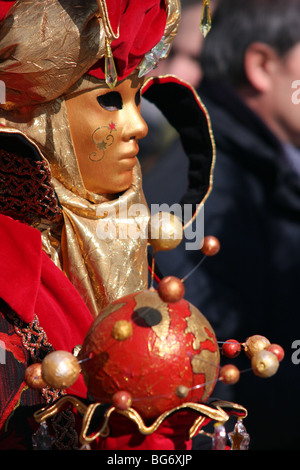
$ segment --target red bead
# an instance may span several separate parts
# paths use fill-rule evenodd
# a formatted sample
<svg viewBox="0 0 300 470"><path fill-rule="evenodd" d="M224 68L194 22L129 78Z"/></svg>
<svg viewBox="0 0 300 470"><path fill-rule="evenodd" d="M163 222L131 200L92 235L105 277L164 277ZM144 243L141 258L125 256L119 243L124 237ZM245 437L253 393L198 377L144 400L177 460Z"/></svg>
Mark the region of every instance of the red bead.
<svg viewBox="0 0 300 470"><path fill-rule="evenodd" d="M276 355L279 362L281 362L283 359L285 355L284 349L279 345L274 343L271 344L271 345L266 348L266 349Z"/></svg>
<svg viewBox="0 0 300 470"><path fill-rule="evenodd" d="M202 253L207 256L213 256L217 254L219 252L220 248L220 243L218 239L216 237L212 236L205 236L204 239L203 245L201 249Z"/></svg>
<svg viewBox="0 0 300 470"><path fill-rule="evenodd" d="M227 357L230 358L234 358L238 356L241 350L241 345L238 341L233 339L229 339L223 344L222 349L222 354Z"/></svg>
<svg viewBox="0 0 300 470"><path fill-rule="evenodd" d="M131 394L125 391L118 391L113 395L112 400L113 404L117 409L122 410L126 410L131 407L132 401L132 399Z"/></svg>

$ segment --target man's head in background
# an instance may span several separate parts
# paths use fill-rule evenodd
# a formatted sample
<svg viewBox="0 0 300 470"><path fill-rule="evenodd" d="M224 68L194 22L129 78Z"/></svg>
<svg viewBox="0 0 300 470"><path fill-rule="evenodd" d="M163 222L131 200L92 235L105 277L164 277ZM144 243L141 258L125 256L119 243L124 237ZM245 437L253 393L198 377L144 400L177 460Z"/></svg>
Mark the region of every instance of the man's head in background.
<svg viewBox="0 0 300 470"><path fill-rule="evenodd" d="M288 142L300 147L300 105L296 105L291 98L294 92L293 83L300 78L300 0L220 0L213 16L213 26L203 45L201 56L201 63L204 76L209 80L222 80L232 85L248 106L259 115L278 138L284 142Z"/></svg>

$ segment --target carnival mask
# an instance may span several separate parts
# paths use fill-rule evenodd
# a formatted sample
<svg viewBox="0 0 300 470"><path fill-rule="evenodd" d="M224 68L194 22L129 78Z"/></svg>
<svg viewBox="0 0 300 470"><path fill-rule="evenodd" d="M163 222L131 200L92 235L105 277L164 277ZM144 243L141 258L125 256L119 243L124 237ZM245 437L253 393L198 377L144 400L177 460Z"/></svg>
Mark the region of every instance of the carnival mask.
<svg viewBox="0 0 300 470"><path fill-rule="evenodd" d="M136 158L139 150L138 141L147 135L148 129L146 124L140 113L140 90L142 82L135 73L128 78L122 81L112 90L104 86L77 94L72 95L66 99L67 112L74 148L83 182L87 190L99 194L114 194L122 192L129 188L132 182L132 172L136 162Z"/></svg>

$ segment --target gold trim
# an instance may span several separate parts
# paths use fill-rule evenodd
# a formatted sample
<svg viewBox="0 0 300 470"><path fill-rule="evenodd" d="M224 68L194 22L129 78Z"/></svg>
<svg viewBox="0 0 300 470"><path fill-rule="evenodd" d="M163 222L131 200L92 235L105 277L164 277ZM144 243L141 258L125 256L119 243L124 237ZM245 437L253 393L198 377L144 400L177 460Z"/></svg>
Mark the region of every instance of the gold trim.
<svg viewBox="0 0 300 470"><path fill-rule="evenodd" d="M103 422L100 429L90 435L87 434L93 415L96 409L103 404L99 403L94 403L88 406L84 405L79 399L73 396L66 396L59 399L57 402L34 413L34 418L39 424L45 421L49 418L57 414L66 403L72 404L83 416L83 422L81 432L79 438L81 444L90 443L99 437L106 438L109 434L109 419L114 412L118 413L126 417L136 424L138 429L141 434L146 435L152 434L156 431L166 418L175 413L185 410L189 410L194 411L200 414L195 420L189 430L189 438L194 437L198 432L199 427L207 417L216 422L224 424L229 418L228 413L221 406L227 407L244 415L241 418L247 417L247 410L240 405L225 401L219 401L214 403L214 407L203 404L195 403L185 403L181 405L163 413L156 419L152 425L148 426L144 423L143 419L137 411L131 408L125 411L117 410L113 405L105 412Z"/></svg>
<svg viewBox="0 0 300 470"><path fill-rule="evenodd" d="M110 22L107 8L105 0L96 0L97 2L98 7L105 31L106 37L107 37L111 40L114 40L119 38L119 25L118 28L116 35L113 30Z"/></svg>
<svg viewBox="0 0 300 470"><path fill-rule="evenodd" d="M87 436L87 432L91 422L94 413L97 407L102 405L100 403L96 403L91 405L87 408L87 411L84 416L83 421L82 429L79 438L81 443L90 443L98 437L107 437L109 433L109 429L108 425L109 419L111 415L115 409L114 406L108 409L104 416L104 422L100 430L94 433L93 433L91 437Z"/></svg>
<svg viewBox="0 0 300 470"><path fill-rule="evenodd" d="M85 414L88 408L87 406L83 404L80 400L74 397L67 395L57 400L53 405L47 406L41 409L34 413L34 419L40 424L42 423L51 417L57 414L60 410L66 403L71 404L77 409L80 413Z"/></svg>

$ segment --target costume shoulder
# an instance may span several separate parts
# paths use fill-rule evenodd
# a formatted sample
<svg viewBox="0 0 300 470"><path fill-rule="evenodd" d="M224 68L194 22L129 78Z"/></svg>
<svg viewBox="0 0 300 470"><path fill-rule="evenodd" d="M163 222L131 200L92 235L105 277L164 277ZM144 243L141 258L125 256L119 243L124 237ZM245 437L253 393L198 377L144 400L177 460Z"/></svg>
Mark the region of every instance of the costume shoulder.
<svg viewBox="0 0 300 470"><path fill-rule="evenodd" d="M19 155L24 155L24 157L26 153L27 158L31 158L35 160L40 160L41 156L39 155L38 148L34 142L27 137L24 133L17 129L5 126L0 123L0 146L1 150L4 150L9 153Z"/></svg>
<svg viewBox="0 0 300 470"><path fill-rule="evenodd" d="M49 221L54 221L61 217L61 208L56 194L51 181L51 175L48 163L42 154L36 143L28 138L25 134L18 130L5 127L0 125L0 180L1 184L0 201L1 213L33 225L39 219L45 219Z"/></svg>

